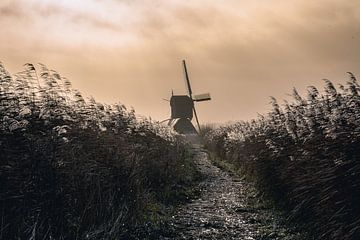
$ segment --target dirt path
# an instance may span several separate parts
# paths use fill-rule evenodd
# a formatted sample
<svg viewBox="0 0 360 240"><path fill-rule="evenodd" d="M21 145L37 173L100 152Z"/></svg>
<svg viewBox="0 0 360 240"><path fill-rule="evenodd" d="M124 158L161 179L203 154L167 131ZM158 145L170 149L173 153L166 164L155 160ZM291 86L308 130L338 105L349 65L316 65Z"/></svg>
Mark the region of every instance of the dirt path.
<svg viewBox="0 0 360 240"><path fill-rule="evenodd" d="M199 145L195 145L195 152L197 161L197 165L201 173L205 177L201 185L201 194L199 198L181 207L173 217L170 226L173 237L165 237L162 239L224 239L228 240L233 239L242 239L246 240L257 239L300 239L299 237L288 233L286 229L278 226L270 210L257 203L257 199L252 188L242 180L229 174L210 163L208 156Z"/></svg>

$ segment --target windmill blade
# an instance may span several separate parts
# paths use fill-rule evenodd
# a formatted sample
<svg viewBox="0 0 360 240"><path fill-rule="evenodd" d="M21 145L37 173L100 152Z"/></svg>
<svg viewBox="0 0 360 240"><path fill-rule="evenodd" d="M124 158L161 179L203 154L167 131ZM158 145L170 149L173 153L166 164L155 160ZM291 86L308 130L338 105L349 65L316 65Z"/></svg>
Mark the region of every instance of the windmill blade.
<svg viewBox="0 0 360 240"><path fill-rule="evenodd" d="M193 100L197 102L206 101L212 100L211 99L211 97L209 93L207 93L203 94L195 95Z"/></svg>
<svg viewBox="0 0 360 240"><path fill-rule="evenodd" d="M195 107L194 105L193 110L196 121L198 128L200 134L201 130L200 126L199 121Z"/></svg>
<svg viewBox="0 0 360 240"><path fill-rule="evenodd" d="M188 93L190 98L192 99L192 91L189 78L187 69L185 60L181 61L183 62L184 73L187 87Z"/></svg>
<svg viewBox="0 0 360 240"><path fill-rule="evenodd" d="M173 120L170 118L168 119L166 119L162 121L160 121L160 123L164 123L165 122Z"/></svg>
<svg viewBox="0 0 360 240"><path fill-rule="evenodd" d="M193 101L192 95L192 91L190 82L187 69L185 60L183 60L183 65L184 71L186 82L187 87L189 96L192 101ZM198 127L199 133L201 130L200 126L199 121L195 107L195 105L193 105L193 110L196 121Z"/></svg>

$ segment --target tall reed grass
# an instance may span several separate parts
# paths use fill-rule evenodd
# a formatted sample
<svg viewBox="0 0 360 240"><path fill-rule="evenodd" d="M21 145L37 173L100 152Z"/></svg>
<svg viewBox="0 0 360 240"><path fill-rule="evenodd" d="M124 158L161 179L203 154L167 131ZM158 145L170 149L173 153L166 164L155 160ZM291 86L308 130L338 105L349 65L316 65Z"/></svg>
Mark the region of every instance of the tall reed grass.
<svg viewBox="0 0 360 240"><path fill-rule="evenodd" d="M169 129L156 122L145 119L138 119L133 110L128 110L121 104L108 105L97 102L92 98L85 100L79 91L73 89L70 82L55 71L47 69L43 64L36 68L33 64L25 64L25 70L12 76L0 63L0 239L128 239L131 230L150 225L156 221L156 212L159 204L173 204L184 187L192 182L195 175L194 167L186 148L186 143L177 135Z"/></svg>
<svg viewBox="0 0 360 240"><path fill-rule="evenodd" d="M318 239L345 240L353 240L360 239L360 111L360 88L355 76L349 72L349 78L345 85L340 85L338 89L328 80L324 80L325 86L322 94L313 86L308 88L307 98L300 96L295 88L292 95L294 99L292 103L285 102L282 108L273 97L271 101L273 109L269 114L248 122L243 121L215 128L207 128L203 134L207 147L223 158L235 164L249 179L253 180L264 195L271 198L279 206L287 210L289 220L296 222Z"/></svg>

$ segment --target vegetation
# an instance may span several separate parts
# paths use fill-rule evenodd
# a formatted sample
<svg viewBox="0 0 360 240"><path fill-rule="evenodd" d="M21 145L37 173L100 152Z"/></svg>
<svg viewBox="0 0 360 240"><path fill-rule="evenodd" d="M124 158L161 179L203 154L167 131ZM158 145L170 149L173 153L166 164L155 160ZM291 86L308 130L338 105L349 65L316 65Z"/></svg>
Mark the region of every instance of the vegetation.
<svg viewBox="0 0 360 240"><path fill-rule="evenodd" d="M236 165L247 177L255 182L258 188L264 195L273 199L275 204L288 211L289 220L297 222L305 229L310 231L316 239L347 240L360 239L360 144L360 87L353 74L349 72L349 79L344 86L340 85L337 90L331 81L325 79L325 88L322 94L313 86L308 88L307 98L302 98L294 88L293 95L294 101L281 107L273 97L271 101L273 108L269 114L249 122L239 122L214 128L203 128L203 137L208 148L219 156Z"/></svg>
<svg viewBox="0 0 360 240"><path fill-rule="evenodd" d="M24 71L11 76L0 63L0 239L130 239L131 230L148 227L157 221L161 213L161 207L175 203L180 196L186 197L184 188L190 184L196 174L184 141L166 127L146 119L138 119L133 110L128 110L121 104L109 105L98 103L92 98L85 100L79 92L72 89L70 82L55 72L40 64L40 72L31 64L26 64Z"/></svg>

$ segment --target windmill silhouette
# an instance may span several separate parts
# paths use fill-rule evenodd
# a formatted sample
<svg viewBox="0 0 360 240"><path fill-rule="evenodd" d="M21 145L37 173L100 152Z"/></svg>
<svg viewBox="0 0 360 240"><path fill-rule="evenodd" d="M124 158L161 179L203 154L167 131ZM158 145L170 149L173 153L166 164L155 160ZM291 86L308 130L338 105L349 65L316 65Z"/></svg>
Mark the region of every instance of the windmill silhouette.
<svg viewBox="0 0 360 240"><path fill-rule="evenodd" d="M182 61L184 71L186 86L189 95L174 95L172 91L172 95L170 99L171 113L171 118L167 120L169 120L168 125L173 127L175 131L176 131L182 134L193 134L198 132L191 122L194 116L198 127L198 131L201 131L198 116L195 107L195 102L207 101L211 100L210 94L208 93L193 96L193 94L187 69L185 60Z"/></svg>

